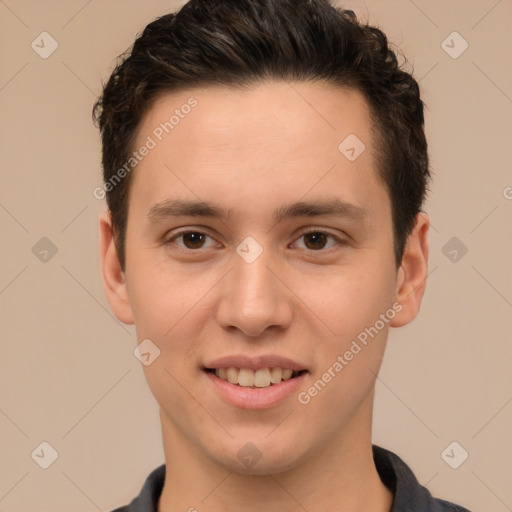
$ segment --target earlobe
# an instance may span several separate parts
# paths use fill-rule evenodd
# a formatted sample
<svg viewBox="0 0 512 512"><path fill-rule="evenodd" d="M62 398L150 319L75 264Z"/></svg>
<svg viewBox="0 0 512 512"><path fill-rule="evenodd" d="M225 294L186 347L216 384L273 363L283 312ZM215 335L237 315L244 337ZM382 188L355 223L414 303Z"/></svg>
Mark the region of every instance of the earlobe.
<svg viewBox="0 0 512 512"><path fill-rule="evenodd" d="M425 213L421 212L416 215L416 223L411 233L408 238L404 252L401 265L398 271L397 278L396 302L401 305L401 310L389 324L393 327L399 327L405 325L413 320L418 314L425 289L428 270L428 233L430 222L428 217Z"/></svg>
<svg viewBox="0 0 512 512"><path fill-rule="evenodd" d="M120 264L114 238L110 213L107 210L100 218L100 256L103 280L106 294L112 310L117 318L122 322L126 324L134 324L133 317L130 303L128 297L125 276Z"/></svg>

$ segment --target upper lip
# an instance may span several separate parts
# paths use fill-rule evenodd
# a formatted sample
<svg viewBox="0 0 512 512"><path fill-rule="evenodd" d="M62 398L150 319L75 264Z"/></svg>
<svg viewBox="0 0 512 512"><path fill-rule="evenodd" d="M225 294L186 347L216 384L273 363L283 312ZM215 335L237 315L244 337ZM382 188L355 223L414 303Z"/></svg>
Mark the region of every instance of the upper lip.
<svg viewBox="0 0 512 512"><path fill-rule="evenodd" d="M291 369L295 371L308 370L303 365L288 358L276 355L263 355L254 357L250 357L245 355L232 355L218 358L209 362L204 367L208 369L227 368L231 367L252 369L254 371L265 368L274 368Z"/></svg>

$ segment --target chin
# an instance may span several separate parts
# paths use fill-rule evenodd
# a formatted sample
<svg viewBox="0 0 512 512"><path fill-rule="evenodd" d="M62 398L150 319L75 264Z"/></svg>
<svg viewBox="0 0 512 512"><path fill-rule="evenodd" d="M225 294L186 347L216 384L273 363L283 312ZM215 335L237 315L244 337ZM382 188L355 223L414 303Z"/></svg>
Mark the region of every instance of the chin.
<svg viewBox="0 0 512 512"><path fill-rule="evenodd" d="M292 437L288 436L285 440L277 436L272 440L265 438L266 434L258 436L252 436L253 442L249 436L239 437L231 442L229 446L221 447L221 453L211 454L211 458L228 471L243 475L265 476L269 474L276 474L286 472L298 466L304 454L298 453L297 445L304 449L303 442L292 442Z"/></svg>

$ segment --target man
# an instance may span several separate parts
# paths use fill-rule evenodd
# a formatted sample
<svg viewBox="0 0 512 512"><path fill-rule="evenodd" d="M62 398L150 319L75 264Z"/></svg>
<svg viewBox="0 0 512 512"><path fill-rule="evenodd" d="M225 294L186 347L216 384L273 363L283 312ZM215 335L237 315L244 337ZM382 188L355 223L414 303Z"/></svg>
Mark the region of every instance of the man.
<svg viewBox="0 0 512 512"><path fill-rule="evenodd" d="M104 176L108 210L100 222L102 267L107 297L116 316L125 323L134 323L147 382L160 407L165 463L150 474L138 498L116 512L223 511L367 511L378 512L467 510L432 497L398 456L370 443L375 384L390 327L399 327L413 321L419 310L427 277L429 217L421 210L429 178L422 103L416 81L399 67L382 31L359 23L351 11L337 10L325 0L191 0L178 13L164 16L148 25L112 74L95 109L102 135Z"/></svg>

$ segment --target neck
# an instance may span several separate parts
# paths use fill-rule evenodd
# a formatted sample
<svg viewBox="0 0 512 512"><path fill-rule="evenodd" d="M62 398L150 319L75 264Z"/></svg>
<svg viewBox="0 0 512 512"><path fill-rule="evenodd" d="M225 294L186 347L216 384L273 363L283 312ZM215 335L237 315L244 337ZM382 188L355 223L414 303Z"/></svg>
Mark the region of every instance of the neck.
<svg viewBox="0 0 512 512"><path fill-rule="evenodd" d="M371 419L373 400L368 404L363 404L358 417L333 441L314 451L314 455L285 472L256 475L243 474L221 467L200 453L183 438L161 413L166 465L166 474L164 486L158 505L158 512L171 512L177 510L195 512L232 512L242 510L249 512L260 512L264 506L265 512L295 512L327 510L350 512L390 512L393 496L390 490L382 483L374 464L371 441Z"/></svg>

